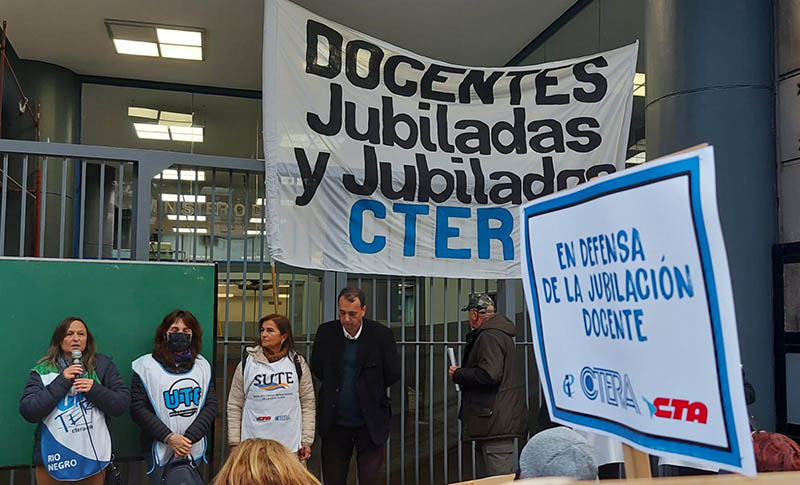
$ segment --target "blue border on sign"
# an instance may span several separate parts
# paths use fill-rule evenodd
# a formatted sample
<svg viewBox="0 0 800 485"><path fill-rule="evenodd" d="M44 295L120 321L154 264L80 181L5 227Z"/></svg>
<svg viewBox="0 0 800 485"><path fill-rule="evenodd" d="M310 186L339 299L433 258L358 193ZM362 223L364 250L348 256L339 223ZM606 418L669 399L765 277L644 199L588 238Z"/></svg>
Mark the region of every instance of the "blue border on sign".
<svg viewBox="0 0 800 485"><path fill-rule="evenodd" d="M529 221L531 217L577 205L610 194L677 177L688 176L690 205L692 213L695 233L703 272L713 339L720 397L728 446L722 447L645 433L623 424L603 418L557 408L552 409L554 416L565 421L611 433L651 449L682 454L702 459L742 467L730 393L718 297L701 202L699 157L693 157L649 168L645 168L581 189L534 204L524 209L524 228L526 255L534 313L534 319L551 404L555 403L552 384L543 337L538 297L530 246Z"/></svg>

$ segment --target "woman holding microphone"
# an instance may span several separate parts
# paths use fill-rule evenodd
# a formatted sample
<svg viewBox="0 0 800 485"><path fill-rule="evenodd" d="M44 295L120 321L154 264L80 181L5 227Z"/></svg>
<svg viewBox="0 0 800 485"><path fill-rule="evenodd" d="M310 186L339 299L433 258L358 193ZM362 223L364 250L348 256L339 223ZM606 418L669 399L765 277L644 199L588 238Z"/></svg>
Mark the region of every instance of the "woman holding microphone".
<svg viewBox="0 0 800 485"><path fill-rule="evenodd" d="M217 399L214 389L210 363L200 354L202 346L202 329L193 314L185 310L174 310L166 316L156 330L152 353L141 356L132 363L133 374L131 392L131 418L141 429L145 459L149 466L150 484L160 484L166 465L174 458L190 457L195 461L203 459L206 451L206 435L211 431L217 410Z"/></svg>
<svg viewBox="0 0 800 485"><path fill-rule="evenodd" d="M38 424L35 436L34 459L36 480L39 485L70 483L100 485L104 482L105 470L111 459L112 449L108 418L122 414L129 405L129 393L111 359L97 352L95 341L84 321L77 317L68 317L57 325L46 353L32 369L19 405L20 413L27 421Z"/></svg>

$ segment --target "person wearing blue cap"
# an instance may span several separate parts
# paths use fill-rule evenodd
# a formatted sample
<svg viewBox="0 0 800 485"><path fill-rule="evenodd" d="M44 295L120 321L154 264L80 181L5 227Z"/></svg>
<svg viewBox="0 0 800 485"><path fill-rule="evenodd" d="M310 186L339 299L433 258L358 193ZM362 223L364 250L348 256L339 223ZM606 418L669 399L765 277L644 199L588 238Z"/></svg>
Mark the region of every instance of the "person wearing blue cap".
<svg viewBox="0 0 800 485"><path fill-rule="evenodd" d="M472 329L468 335L461 367L450 365L449 374L453 382L461 386L462 400L459 415L463 430L462 437L464 441L474 441L476 445L477 473L479 478L498 475L515 473L518 467L515 438L525 439L527 431L527 409L522 371L517 361L515 345L513 339L516 330L514 324L505 317L495 313L495 304L487 293L472 294L468 304L461 310L469 312L469 324Z"/></svg>

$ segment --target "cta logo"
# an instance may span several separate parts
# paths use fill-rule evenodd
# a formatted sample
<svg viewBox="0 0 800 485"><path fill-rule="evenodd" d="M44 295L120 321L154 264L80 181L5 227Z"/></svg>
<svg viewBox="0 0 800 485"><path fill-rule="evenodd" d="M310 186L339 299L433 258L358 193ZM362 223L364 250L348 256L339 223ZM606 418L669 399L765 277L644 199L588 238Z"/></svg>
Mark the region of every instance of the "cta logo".
<svg viewBox="0 0 800 485"><path fill-rule="evenodd" d="M704 403L698 401L694 402L682 399L659 397L655 398L652 403L643 397L649 408L651 419L653 416L661 418L687 421L688 422L697 422L703 424L707 423L708 412L707 407Z"/></svg>
<svg viewBox="0 0 800 485"><path fill-rule="evenodd" d="M580 379L581 388L585 396L592 401L599 399L604 404L625 409L631 408L639 415L640 411L634 390L629 376L612 370L586 366L581 370Z"/></svg>

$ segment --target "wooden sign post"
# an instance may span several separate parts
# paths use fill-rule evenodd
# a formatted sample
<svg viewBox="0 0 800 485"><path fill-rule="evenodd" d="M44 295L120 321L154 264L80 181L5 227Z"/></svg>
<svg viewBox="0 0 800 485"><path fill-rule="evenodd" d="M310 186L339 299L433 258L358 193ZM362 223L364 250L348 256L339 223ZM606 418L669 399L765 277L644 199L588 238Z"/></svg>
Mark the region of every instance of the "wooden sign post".
<svg viewBox="0 0 800 485"><path fill-rule="evenodd" d="M649 455L643 452L633 448L627 444L623 444L624 461L626 478L628 479L645 478L652 478Z"/></svg>

